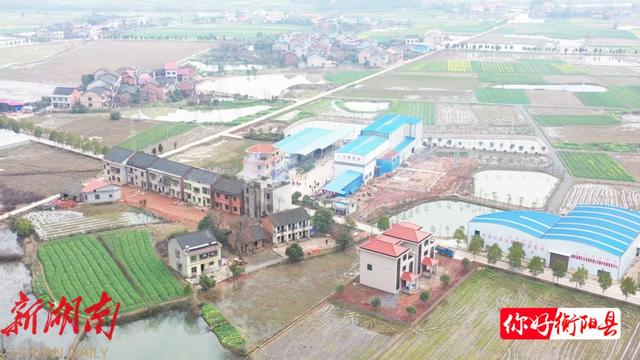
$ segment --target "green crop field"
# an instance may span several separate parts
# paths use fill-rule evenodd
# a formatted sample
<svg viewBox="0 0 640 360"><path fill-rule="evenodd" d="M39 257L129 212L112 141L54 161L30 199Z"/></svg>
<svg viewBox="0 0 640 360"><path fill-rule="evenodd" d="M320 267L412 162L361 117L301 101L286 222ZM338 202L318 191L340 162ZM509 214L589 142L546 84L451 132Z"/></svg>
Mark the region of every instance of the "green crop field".
<svg viewBox="0 0 640 360"><path fill-rule="evenodd" d="M562 142L562 143L553 144L556 149L572 150L589 151L600 151L617 152L632 153L640 151L640 144L609 143L576 143Z"/></svg>
<svg viewBox="0 0 640 360"><path fill-rule="evenodd" d="M246 342L242 335L224 316L217 308L210 304L206 304L202 306L201 311L203 317L211 329L216 335L220 341L220 343L228 349L236 353L243 354L246 350Z"/></svg>
<svg viewBox="0 0 640 360"><path fill-rule="evenodd" d="M71 299L82 295L84 304L88 306L98 301L103 290L115 301L121 304L120 312L126 312L180 297L183 293L183 287L159 258L152 247L148 232L141 230L131 230L97 234L108 244L111 254L102 242L92 235L78 235L59 240L51 240L42 245L38 251L38 256L43 266L46 281L56 300L63 296Z"/></svg>
<svg viewBox="0 0 640 360"><path fill-rule="evenodd" d="M534 117L537 123L543 126L556 126L579 125L615 125L620 123L619 119L612 115L536 115Z"/></svg>
<svg viewBox="0 0 640 360"><path fill-rule="evenodd" d="M479 81L492 84L546 84L546 82L540 75L536 74L508 73L479 73Z"/></svg>
<svg viewBox="0 0 640 360"><path fill-rule="evenodd" d="M374 70L361 70L359 71L345 71L327 74L325 78L333 84L339 86L344 85L362 78L372 74L376 71Z"/></svg>
<svg viewBox="0 0 640 360"><path fill-rule="evenodd" d="M436 108L434 104L427 102L406 102L394 102L386 113L395 113L419 118L423 121L423 125L434 125L436 120Z"/></svg>
<svg viewBox="0 0 640 360"><path fill-rule="evenodd" d="M523 90L501 89L486 88L482 89L474 90L474 93L478 101L485 103L510 104L529 104L529 100Z"/></svg>
<svg viewBox="0 0 640 360"><path fill-rule="evenodd" d="M584 105L592 107L615 108L636 108L640 107L640 91L638 91L633 87L614 86L610 88L606 92L582 93L573 93Z"/></svg>
<svg viewBox="0 0 640 360"><path fill-rule="evenodd" d="M634 178L623 168L623 166L610 156L603 153L575 152L562 151L558 153L566 166L573 176L584 178L623 181L634 182Z"/></svg>
<svg viewBox="0 0 640 360"><path fill-rule="evenodd" d="M150 146L153 146L169 138L186 132L194 128L199 125L190 123L169 122L156 125L142 131L120 143L118 146L132 150L143 150Z"/></svg>
<svg viewBox="0 0 640 360"><path fill-rule="evenodd" d="M525 359L536 358L536 354L545 354L537 358L553 359L585 359L589 358L622 359L628 345L636 344L633 338L634 331L640 321L640 309L634 306L587 294L574 290L545 283L490 269L482 269L472 275L463 283L441 304L413 328L405 330L389 348L377 358L384 359ZM622 329L620 339L615 341L584 341L566 340L544 341L503 341L499 335L499 310L504 307L619 307L622 313L621 322ZM633 354L635 350L633 346L628 349L627 355Z"/></svg>
<svg viewBox="0 0 640 360"><path fill-rule="evenodd" d="M131 230L106 233L102 235L103 239L110 248L112 253L119 262L123 264L126 270L131 276L132 281L137 288L142 290L144 294L150 301L158 303L180 297L183 293L183 288L165 265L156 254L153 248L149 232L144 230Z"/></svg>
<svg viewBox="0 0 640 360"><path fill-rule="evenodd" d="M401 68L401 71L410 72L448 72L449 66L448 61L438 60L428 60L424 61L418 61L407 65Z"/></svg>
<svg viewBox="0 0 640 360"><path fill-rule="evenodd" d="M144 305L144 301L142 297L134 288L101 243L94 236L86 235L80 235L59 240L48 241L41 246L38 251L38 256L43 266L46 280L52 292L53 299L58 300L64 295L68 300L81 296L86 307L97 302L104 290L117 303L121 304L121 312L133 310Z"/></svg>

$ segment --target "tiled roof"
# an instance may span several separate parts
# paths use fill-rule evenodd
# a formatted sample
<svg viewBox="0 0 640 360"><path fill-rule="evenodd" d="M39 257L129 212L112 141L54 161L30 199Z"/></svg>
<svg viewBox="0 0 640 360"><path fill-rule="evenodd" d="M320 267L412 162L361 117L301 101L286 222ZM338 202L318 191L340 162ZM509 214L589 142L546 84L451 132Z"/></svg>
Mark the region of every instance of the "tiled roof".
<svg viewBox="0 0 640 360"><path fill-rule="evenodd" d="M71 87L56 87L53 92L54 95L58 95L65 96L71 95L77 88Z"/></svg>
<svg viewBox="0 0 640 360"><path fill-rule="evenodd" d="M134 152L130 150L119 147L113 147L109 152L104 158L104 160L110 161L115 163L119 163L123 164Z"/></svg>
<svg viewBox="0 0 640 360"><path fill-rule="evenodd" d="M219 176L219 175L210 171L198 168L192 168L185 177L185 180L189 181L193 181L201 184L212 185L215 183Z"/></svg>
<svg viewBox="0 0 640 360"><path fill-rule="evenodd" d="M185 176L192 169L192 167L175 161L169 160L163 158L159 158L148 167L149 170L153 170L181 177Z"/></svg>
<svg viewBox="0 0 640 360"><path fill-rule="evenodd" d="M81 191L82 193L86 193L93 192L103 187L111 185L111 184L105 181L100 180L96 179L92 179L94 180L91 180L82 186Z"/></svg>
<svg viewBox="0 0 640 360"><path fill-rule="evenodd" d="M205 245L211 245L218 244L218 242L214 234L213 234L208 230L204 230L200 231L181 234L174 236L180 246L184 250L191 249L204 246Z"/></svg>
<svg viewBox="0 0 640 360"><path fill-rule="evenodd" d="M407 248L384 241L379 240L375 238L372 238L360 246L360 249L362 249L389 256L393 257L397 257L403 254L409 250Z"/></svg>
<svg viewBox="0 0 640 360"><path fill-rule="evenodd" d="M431 236L431 234L426 232L421 231L415 228L418 226L413 224L408 225L398 224L393 224L390 229L384 232L383 234L389 236L400 239L412 242L418 243L423 241Z"/></svg>
<svg viewBox="0 0 640 360"><path fill-rule="evenodd" d="M233 195L238 194L242 194L244 190L244 184L242 181L229 178L224 176L220 176L214 185L214 190L217 191Z"/></svg>
<svg viewBox="0 0 640 360"><path fill-rule="evenodd" d="M305 209L301 207L297 207L295 208L286 210L276 213L269 215L269 219L270 218L274 226L282 226L301 222L309 220L309 216Z"/></svg>
<svg viewBox="0 0 640 360"><path fill-rule="evenodd" d="M252 146L247 149L248 154L249 153L266 153L271 154L277 152L278 150L276 147L270 144L266 143L260 143Z"/></svg>
<svg viewBox="0 0 640 360"><path fill-rule="evenodd" d="M401 276L401 279L408 282L412 282L416 280L419 276L419 275L411 273L412 272L403 272Z"/></svg>
<svg viewBox="0 0 640 360"><path fill-rule="evenodd" d="M136 152L131 156L127 162L127 165L141 169L146 169L158 159L158 157L153 155L147 154L143 152Z"/></svg>

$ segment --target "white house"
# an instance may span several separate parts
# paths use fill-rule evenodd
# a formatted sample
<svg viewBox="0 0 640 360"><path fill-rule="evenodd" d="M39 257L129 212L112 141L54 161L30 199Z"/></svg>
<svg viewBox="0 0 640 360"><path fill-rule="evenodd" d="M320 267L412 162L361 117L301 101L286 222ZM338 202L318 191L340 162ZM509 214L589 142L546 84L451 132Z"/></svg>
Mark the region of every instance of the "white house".
<svg viewBox="0 0 640 360"><path fill-rule="evenodd" d="M220 244L213 234L208 230L194 232L176 235L168 240L168 251L169 265L185 278L196 278L203 274L213 273L219 270L222 265L222 249Z"/></svg>
<svg viewBox="0 0 640 360"><path fill-rule="evenodd" d="M121 196L121 190L119 186L100 180L91 180L80 189L80 200L85 203L93 204L112 203L120 200Z"/></svg>

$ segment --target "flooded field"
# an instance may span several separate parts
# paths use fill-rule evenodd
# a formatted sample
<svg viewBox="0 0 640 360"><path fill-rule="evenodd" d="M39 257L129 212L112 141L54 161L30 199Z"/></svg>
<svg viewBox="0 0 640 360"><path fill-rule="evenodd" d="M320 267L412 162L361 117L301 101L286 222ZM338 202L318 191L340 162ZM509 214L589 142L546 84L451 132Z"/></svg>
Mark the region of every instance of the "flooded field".
<svg viewBox="0 0 640 360"><path fill-rule="evenodd" d="M357 256L354 247L345 252L337 253L312 259L295 264L285 264L269 267L232 282L218 285L215 290L215 304L224 314L230 322L241 329L246 336L250 347L255 346L284 327L302 313L316 304L334 291L336 284L355 277L357 269Z"/></svg>
<svg viewBox="0 0 640 360"><path fill-rule="evenodd" d="M377 102L355 101L347 101L343 103L347 109L358 112L376 112L388 109L390 104L387 102Z"/></svg>
<svg viewBox="0 0 640 360"><path fill-rule="evenodd" d="M19 255L23 254L23 250L18 243L16 234L8 229L7 225L0 223L0 256L13 255Z"/></svg>
<svg viewBox="0 0 640 360"><path fill-rule="evenodd" d="M397 325L363 314L344 309L334 305L327 303L315 310L303 320L288 330L266 346L257 354L257 359L298 359L302 358L325 359L337 359L341 358L356 359L369 359L390 344L394 335L400 332L402 328Z"/></svg>
<svg viewBox="0 0 640 360"><path fill-rule="evenodd" d="M239 108L204 111L192 111L180 109L166 115L156 117L155 120L177 122L219 123L219 122L224 123L232 121L243 116L256 114L256 113L270 109L270 107L266 105L257 105L255 106Z"/></svg>
<svg viewBox="0 0 640 360"><path fill-rule="evenodd" d="M212 359L231 359L238 358L221 346L216 336L210 331L202 318L198 316L192 316L183 311L174 311L159 314L153 317L136 321L119 326L115 329L113 338L110 342L102 335L88 335L79 348L107 348L106 360L131 359L147 359L162 360L185 359L199 360Z"/></svg>
<svg viewBox="0 0 640 360"><path fill-rule="evenodd" d="M460 201L440 200L438 201L424 203L396 215L391 218L391 223L406 221L412 222L422 226L428 231L439 237L446 238L452 237L454 230L462 225L466 229L469 220L474 217L479 215L496 212L498 210L487 207L468 203Z"/></svg>
<svg viewBox="0 0 640 360"><path fill-rule="evenodd" d="M248 76L236 76L219 78L206 80L197 85L197 90L204 92L212 92L212 91L225 93L246 95L256 98L270 98L274 96L280 96L285 90L294 85L320 83L320 78L311 80L309 76L303 75L264 74L266 75Z"/></svg>
<svg viewBox="0 0 640 360"><path fill-rule="evenodd" d="M516 204L522 206L536 208L543 208L559 180L552 176L544 173L525 171L488 170L478 172L473 175L474 181L474 196L510 204ZM523 188L528 190L525 192L521 191Z"/></svg>

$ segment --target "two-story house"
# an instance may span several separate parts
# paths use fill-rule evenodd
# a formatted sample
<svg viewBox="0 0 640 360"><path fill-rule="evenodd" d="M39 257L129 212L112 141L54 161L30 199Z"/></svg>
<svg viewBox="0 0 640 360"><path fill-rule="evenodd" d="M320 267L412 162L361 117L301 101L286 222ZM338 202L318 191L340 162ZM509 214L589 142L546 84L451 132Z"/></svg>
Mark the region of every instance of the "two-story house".
<svg viewBox="0 0 640 360"><path fill-rule="evenodd" d="M184 178L183 183L184 199L188 204L207 208L211 208L212 188L216 181L218 180L219 176L213 172L197 168L192 168Z"/></svg>
<svg viewBox="0 0 640 360"><path fill-rule="evenodd" d="M304 208L300 207L294 208L271 214L261 219L261 223L273 245L277 245L282 243L309 238L312 227L310 217Z"/></svg>
<svg viewBox="0 0 640 360"><path fill-rule="evenodd" d="M75 105L79 103L81 94L78 88L70 87L56 87L53 92L51 99L51 103L53 111L70 111L73 107Z"/></svg>
<svg viewBox="0 0 640 360"><path fill-rule="evenodd" d="M434 264L434 240L431 234L421 231L421 226L406 222L398 224L394 224L392 228L377 236L372 237L358 248L360 263L360 283L380 290L395 294L400 291L411 293L416 291L418 278L425 268Z"/></svg>
<svg viewBox="0 0 640 360"><path fill-rule="evenodd" d="M155 162L158 158L153 155L147 154L143 152L136 152L126 161L127 177L127 183L131 184L142 189L150 189L147 171L148 167Z"/></svg>
<svg viewBox="0 0 640 360"><path fill-rule="evenodd" d="M213 196L212 201L214 209L219 210L236 215L242 215L244 211L243 209L244 201L243 194L244 196L244 183L241 181L223 176L220 176L213 187Z"/></svg>
<svg viewBox="0 0 640 360"><path fill-rule="evenodd" d="M106 179L113 184L123 185L128 183L126 164L128 159L134 154L134 152L120 147L113 147L109 153L104 156L103 160L104 174Z"/></svg>
<svg viewBox="0 0 640 360"><path fill-rule="evenodd" d="M211 273L219 270L222 265L222 249L220 244L210 230L204 230L195 232L176 235L168 240L168 251L169 265L185 278L196 278L203 274Z"/></svg>
<svg viewBox="0 0 640 360"><path fill-rule="evenodd" d="M89 90L85 91L80 97L80 103L87 108L92 109L100 109L107 108L110 103L110 95L109 90L103 87L94 87Z"/></svg>
<svg viewBox="0 0 640 360"><path fill-rule="evenodd" d="M183 179L193 167L177 162L162 158L158 158L147 168L149 187L150 190L161 193L169 196L183 200Z"/></svg>

